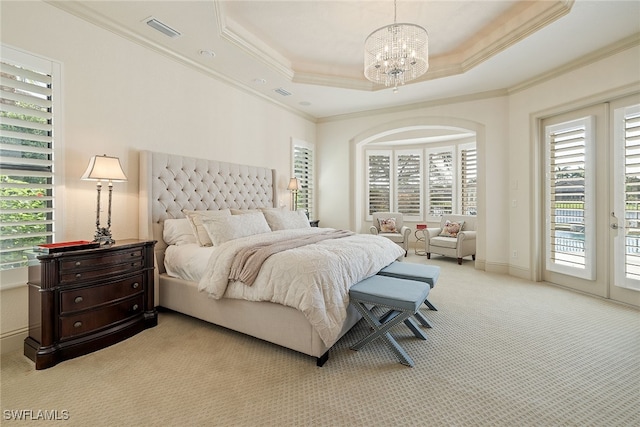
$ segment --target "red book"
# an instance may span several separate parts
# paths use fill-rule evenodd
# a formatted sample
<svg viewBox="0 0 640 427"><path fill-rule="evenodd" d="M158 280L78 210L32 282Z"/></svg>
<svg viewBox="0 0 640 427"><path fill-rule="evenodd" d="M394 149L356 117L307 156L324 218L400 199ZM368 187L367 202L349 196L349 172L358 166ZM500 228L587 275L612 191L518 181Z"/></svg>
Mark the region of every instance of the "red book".
<svg viewBox="0 0 640 427"><path fill-rule="evenodd" d="M37 245L35 248L37 251L45 253L53 253L86 249L95 248L100 246L99 242L95 242L80 240L81 241L60 242L56 243L46 244Z"/></svg>

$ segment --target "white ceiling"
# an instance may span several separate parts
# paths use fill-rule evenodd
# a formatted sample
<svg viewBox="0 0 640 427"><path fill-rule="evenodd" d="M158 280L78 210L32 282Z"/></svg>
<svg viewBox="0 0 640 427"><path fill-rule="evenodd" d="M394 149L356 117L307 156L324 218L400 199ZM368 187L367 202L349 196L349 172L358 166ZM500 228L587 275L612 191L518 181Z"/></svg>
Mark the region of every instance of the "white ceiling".
<svg viewBox="0 0 640 427"><path fill-rule="evenodd" d="M285 106L311 118L319 118L512 88L618 43L637 43L640 32L640 0L582 0L497 1L485 0L397 0L397 21L422 25L429 33L430 69L424 77L399 88L398 92L372 84L363 77L363 47L366 37L377 28L393 23L393 0L216 1L212 0L186 1L147 0L143 1L91 1L53 1L49 3L204 72ZM180 37L170 38L145 24L148 17L153 17L181 33ZM292 94L285 97L273 91L280 87ZM200 54L204 49L216 55Z"/></svg>

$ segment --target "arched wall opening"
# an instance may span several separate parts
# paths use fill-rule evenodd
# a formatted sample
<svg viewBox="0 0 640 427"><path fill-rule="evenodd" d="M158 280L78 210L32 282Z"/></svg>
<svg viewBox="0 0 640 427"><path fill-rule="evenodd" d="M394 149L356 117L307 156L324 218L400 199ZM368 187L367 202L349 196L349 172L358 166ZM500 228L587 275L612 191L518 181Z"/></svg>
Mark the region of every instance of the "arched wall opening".
<svg viewBox="0 0 640 427"><path fill-rule="evenodd" d="M485 189L485 170L484 166L485 140L485 130L484 125L473 121L451 117L437 117L416 117L392 121L368 129L353 137L350 141L350 188L352 193L349 198L351 205L350 228L361 233L367 233L369 224L363 201L366 194L366 178L365 149L378 145L407 145L418 144L422 145L447 141L460 141L475 140L476 145L478 166L477 177L477 218L478 224L477 251L481 252L485 242L484 219L486 194Z"/></svg>

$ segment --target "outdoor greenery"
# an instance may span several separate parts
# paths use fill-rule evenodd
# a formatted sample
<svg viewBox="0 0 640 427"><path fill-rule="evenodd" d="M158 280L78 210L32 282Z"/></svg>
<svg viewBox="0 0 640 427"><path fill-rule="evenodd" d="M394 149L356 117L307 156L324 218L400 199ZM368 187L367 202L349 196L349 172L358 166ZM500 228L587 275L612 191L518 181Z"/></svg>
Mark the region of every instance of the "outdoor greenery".
<svg viewBox="0 0 640 427"><path fill-rule="evenodd" d="M30 250L33 246L47 242L47 214L44 210L48 205L45 189L28 188L24 185L30 184L26 180L20 181L5 175L0 175L0 263L1 269L14 268L26 262L25 248Z"/></svg>

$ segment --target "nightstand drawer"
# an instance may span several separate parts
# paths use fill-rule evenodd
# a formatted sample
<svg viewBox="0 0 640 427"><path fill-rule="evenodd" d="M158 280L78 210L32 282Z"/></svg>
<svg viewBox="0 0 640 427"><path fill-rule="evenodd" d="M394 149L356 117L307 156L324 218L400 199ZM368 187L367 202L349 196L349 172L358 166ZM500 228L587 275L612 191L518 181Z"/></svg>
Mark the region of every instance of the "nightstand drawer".
<svg viewBox="0 0 640 427"><path fill-rule="evenodd" d="M84 270L108 267L116 264L120 264L130 262L140 262L142 258L142 250L136 248L123 250L99 256L77 256L66 259L60 263L60 272L63 274L72 273Z"/></svg>
<svg viewBox="0 0 640 427"><path fill-rule="evenodd" d="M98 278L107 278L131 272L139 271L143 265L143 260L140 258L132 258L123 263L106 266L100 265L88 270L84 270L76 269L72 272L67 270L66 272L61 269L60 280L60 284L72 284L78 282L85 282L88 280Z"/></svg>
<svg viewBox="0 0 640 427"><path fill-rule="evenodd" d="M98 286L81 288L60 292L61 314L65 314L71 312L86 309L113 301L129 297L144 291L143 286L143 275L138 275L133 277L111 283Z"/></svg>
<svg viewBox="0 0 640 427"><path fill-rule="evenodd" d="M89 333L101 328L109 326L114 323L123 320L141 313L143 310L144 299L142 294L123 301L119 303L88 311L76 315L60 317L60 339L67 339L84 334Z"/></svg>

